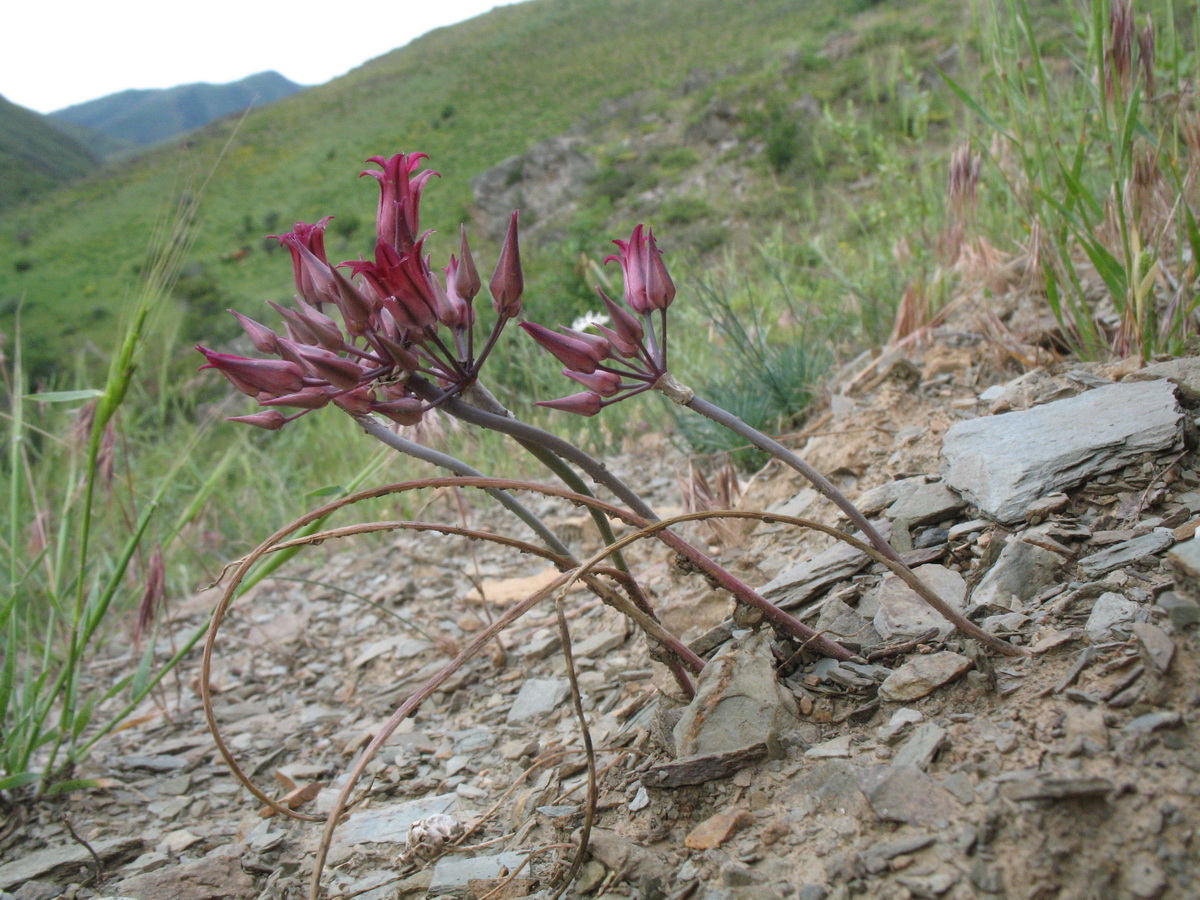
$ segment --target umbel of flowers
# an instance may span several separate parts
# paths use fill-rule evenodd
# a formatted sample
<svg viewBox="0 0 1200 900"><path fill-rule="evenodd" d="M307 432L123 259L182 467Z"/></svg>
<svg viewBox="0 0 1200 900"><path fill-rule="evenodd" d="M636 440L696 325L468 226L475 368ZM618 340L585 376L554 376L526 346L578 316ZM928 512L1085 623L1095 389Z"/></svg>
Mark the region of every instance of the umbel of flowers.
<svg viewBox="0 0 1200 900"><path fill-rule="evenodd" d="M476 314L473 303L482 286L463 228L458 256L452 254L439 275L422 247L429 232L419 232L419 202L426 183L437 172L419 169L423 153L371 158L380 168L362 172L378 180L380 191L374 259L329 263L323 243L328 216L313 224L297 223L290 233L272 236L290 251L296 292L294 308L271 304L283 318L283 335L233 310L255 349L274 358L245 358L197 346L208 362L203 368L216 368L239 390L256 399L264 411L232 419L272 431L313 410L333 404L358 417L376 412L399 424L410 425L472 384L508 320L520 314L523 283L518 242L516 211L513 215L489 286L497 318L481 348L475 340Z"/></svg>

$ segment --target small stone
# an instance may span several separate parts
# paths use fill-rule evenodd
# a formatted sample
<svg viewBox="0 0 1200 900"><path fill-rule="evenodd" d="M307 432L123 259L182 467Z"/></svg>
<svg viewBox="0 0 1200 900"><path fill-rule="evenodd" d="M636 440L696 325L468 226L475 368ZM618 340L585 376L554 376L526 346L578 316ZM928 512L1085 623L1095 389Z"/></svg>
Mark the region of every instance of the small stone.
<svg viewBox="0 0 1200 900"><path fill-rule="evenodd" d="M970 603L1019 611L1055 579L1063 560L1058 554L1012 535L1008 538L999 556L972 593Z"/></svg>
<svg viewBox="0 0 1200 900"><path fill-rule="evenodd" d="M603 864L593 859L584 863L572 887L573 891L582 896L590 894L597 890L603 883L608 873Z"/></svg>
<svg viewBox="0 0 1200 900"><path fill-rule="evenodd" d="M649 794L645 787L639 787L634 796L629 802L628 807L631 812L636 812L647 807L650 802Z"/></svg>
<svg viewBox="0 0 1200 900"><path fill-rule="evenodd" d="M1138 639L1145 658L1155 671L1165 674L1169 669L1175 650L1175 644L1171 637L1164 631L1153 624L1141 622L1135 622L1132 626L1132 630Z"/></svg>
<svg viewBox="0 0 1200 900"><path fill-rule="evenodd" d="M437 814L445 814L451 809L458 797L454 792L437 795L352 813L346 823L340 827L337 833L338 842L351 845L363 843L406 843L409 828L416 822Z"/></svg>
<svg viewBox="0 0 1200 900"><path fill-rule="evenodd" d="M923 721L924 715L919 711L905 706L896 710L887 723L878 729L879 740L889 744L893 743L910 730L912 725Z"/></svg>
<svg viewBox="0 0 1200 900"><path fill-rule="evenodd" d="M1169 561L1179 573L1193 580L1200 578L1200 534L1176 546L1169 552L1167 557Z"/></svg>
<svg viewBox="0 0 1200 900"><path fill-rule="evenodd" d="M1132 895L1140 900L1153 900L1161 895L1167 886L1167 879L1154 856L1148 853L1138 853L1121 869L1121 883Z"/></svg>
<svg viewBox="0 0 1200 900"><path fill-rule="evenodd" d="M140 900L238 900L254 897L259 893L251 876L242 870L240 859L235 856L210 856L181 865L165 867L121 881L119 888L122 893Z"/></svg>
<svg viewBox="0 0 1200 900"><path fill-rule="evenodd" d="M13 894L13 900L54 900L63 894L62 888L56 884L34 880L25 883Z"/></svg>
<svg viewBox="0 0 1200 900"><path fill-rule="evenodd" d="M1176 711L1163 711L1146 714L1133 719L1124 726L1123 732L1133 735L1144 735L1161 729L1178 727L1182 722L1181 714Z"/></svg>
<svg viewBox="0 0 1200 900"><path fill-rule="evenodd" d="M1113 635L1114 630L1132 621L1138 611L1138 604L1115 592L1106 592L1098 597L1094 603L1085 626L1085 631L1096 642L1105 640Z"/></svg>
<svg viewBox="0 0 1200 900"><path fill-rule="evenodd" d="M721 811L711 816L691 831L685 839L685 844L688 848L698 850L709 850L719 847L731 838L736 832L754 821L754 816L746 810L733 808Z"/></svg>
<svg viewBox="0 0 1200 900"><path fill-rule="evenodd" d="M539 743L535 740L519 739L504 742L500 748L500 753L503 758L507 760L516 760L526 756L531 756L536 754L539 748Z"/></svg>
<svg viewBox="0 0 1200 900"><path fill-rule="evenodd" d="M850 744L852 735L845 734L833 739L814 745L805 752L805 756L811 758L847 758L851 756Z"/></svg>
<svg viewBox="0 0 1200 900"><path fill-rule="evenodd" d="M679 757L727 752L763 742L778 742L778 736L796 725L799 718L795 698L777 681L769 631L764 630L729 642L705 667L698 679L695 697L685 709L673 731Z"/></svg>
<svg viewBox="0 0 1200 900"><path fill-rule="evenodd" d="M1165 592L1157 599L1157 604L1166 611L1173 626L1178 629L1182 629L1188 626L1200 623L1200 603L1193 599L1181 596L1173 592Z"/></svg>
<svg viewBox="0 0 1200 900"><path fill-rule="evenodd" d="M75 870L82 866L91 866L95 864L88 848L72 843L67 845L20 853L19 857L0 863L0 890L13 888L28 881L54 877L58 871ZM103 861L129 856L141 850L143 843L142 838L132 837L92 840L90 849Z"/></svg>
<svg viewBox="0 0 1200 900"><path fill-rule="evenodd" d="M927 696L939 687L961 676L971 667L971 659L949 651L942 651L937 653L916 657L893 672L879 688L879 695L882 700L893 702L903 702Z"/></svg>
<svg viewBox="0 0 1200 900"><path fill-rule="evenodd" d="M157 773L173 772L186 766L187 760L178 756L161 754L159 755L128 755L117 760L117 767L126 770L142 770Z"/></svg>
<svg viewBox="0 0 1200 900"><path fill-rule="evenodd" d="M929 875L913 876L898 876L896 880L910 891L916 898L936 898L944 894L957 883L959 876L957 872L949 870L942 870Z"/></svg>
<svg viewBox="0 0 1200 900"><path fill-rule="evenodd" d="M820 616L815 626L816 631L829 635L839 640L845 639L853 642L866 650L882 643L882 639L869 620L840 599L832 598L823 604Z"/></svg>
<svg viewBox="0 0 1200 900"><path fill-rule="evenodd" d="M570 692L570 682L565 679L546 679L530 678L523 683L509 711L506 721L511 725L545 718L559 709L563 704Z"/></svg>
<svg viewBox="0 0 1200 900"><path fill-rule="evenodd" d="M1040 498L1029 504L1025 511L1025 520L1033 522L1041 521L1056 513L1062 512L1069 505L1070 499L1065 493L1055 492Z"/></svg>
<svg viewBox="0 0 1200 900"><path fill-rule="evenodd" d="M794 565L759 589L760 593L781 608L788 609L803 603L835 584L855 574L872 560L868 555L841 541L828 549ZM890 522L879 521L873 523L885 539L889 537L891 532ZM861 540L863 536L857 532L853 535Z"/></svg>
<svg viewBox="0 0 1200 900"><path fill-rule="evenodd" d="M899 766L911 765L923 771L927 770L934 757L946 742L947 734L944 728L931 722L917 726L912 734L896 753L893 759L893 764Z"/></svg>
<svg viewBox="0 0 1200 900"><path fill-rule="evenodd" d="M877 842L866 849L863 853L864 857L875 857L886 861L902 854L912 854L928 846L934 842L936 836L923 832L918 832L904 837Z"/></svg>
<svg viewBox="0 0 1200 900"><path fill-rule="evenodd" d="M929 484L922 483L913 490L898 498L887 510L886 516L896 522L904 522L910 527L939 522L952 517L967 504L962 497L941 482Z"/></svg>
<svg viewBox="0 0 1200 900"><path fill-rule="evenodd" d="M575 656L582 658L598 658L622 646L626 640L622 634L609 632L599 632L584 639L572 648Z"/></svg>
<svg viewBox="0 0 1200 900"><path fill-rule="evenodd" d="M173 855L177 855L200 841L202 838L185 829L179 829L168 833L164 835L159 845L161 851Z"/></svg>
<svg viewBox="0 0 1200 900"><path fill-rule="evenodd" d="M941 779L942 786L966 806L975 801L975 792L974 787L969 776L962 772L954 772Z"/></svg>
<svg viewBox="0 0 1200 900"><path fill-rule="evenodd" d="M1114 784L1107 779L1100 777L1060 777L1047 775L1003 783L1000 792L1006 799L1014 801L1049 800L1072 800L1107 797L1114 789Z"/></svg>

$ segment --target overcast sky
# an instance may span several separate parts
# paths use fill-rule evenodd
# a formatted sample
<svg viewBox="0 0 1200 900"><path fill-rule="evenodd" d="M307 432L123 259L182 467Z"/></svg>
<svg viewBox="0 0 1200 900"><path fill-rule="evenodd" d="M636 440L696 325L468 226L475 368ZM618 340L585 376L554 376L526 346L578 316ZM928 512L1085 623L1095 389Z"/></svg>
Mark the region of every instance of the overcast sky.
<svg viewBox="0 0 1200 900"><path fill-rule="evenodd" d="M513 0L384 0L374 3L346 3L310 0L202 0L195 2L161 0L8 0L3 16L4 39L0 43L0 94L13 103L45 113L130 88L162 88L194 82L226 83L261 71L274 70L303 85L323 83L438 27L471 18Z"/></svg>

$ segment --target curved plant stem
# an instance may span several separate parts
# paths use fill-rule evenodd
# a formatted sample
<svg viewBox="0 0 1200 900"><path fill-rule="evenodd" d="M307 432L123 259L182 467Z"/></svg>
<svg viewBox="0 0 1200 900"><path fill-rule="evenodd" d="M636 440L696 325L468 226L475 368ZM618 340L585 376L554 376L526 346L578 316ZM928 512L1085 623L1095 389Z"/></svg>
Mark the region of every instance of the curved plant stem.
<svg viewBox="0 0 1200 900"><path fill-rule="evenodd" d="M610 472L604 464L573 445L549 433L516 419L491 414L455 398L444 404L445 411L471 424L502 432L520 440L536 444L581 468L588 475L608 489L638 515L640 528L648 521L658 521L658 516L641 498ZM671 548L689 560L716 584L731 592L737 600L760 611L765 618L788 633L808 643L813 652L843 660L851 659L853 654L836 642L818 633L777 607L685 539L670 531L663 531L659 538ZM421 391L416 379L411 379L410 384L419 395Z"/></svg>
<svg viewBox="0 0 1200 900"><path fill-rule="evenodd" d="M368 434L395 450L447 470L457 475L485 477L483 473L456 458L404 438L392 431L372 416L355 416L356 421ZM528 525L549 549L560 556L571 557L571 552L541 520L507 492L485 488L486 493Z"/></svg>
<svg viewBox="0 0 1200 900"><path fill-rule="evenodd" d="M561 480L570 489L582 494L591 495L591 491L574 470L559 456L536 443L518 438L514 439ZM480 383L475 382L463 391L462 397L468 403L486 412L512 419L512 413L498 401L490 391ZM588 512L599 530L604 544L612 544L616 539L608 519L598 510L589 508ZM615 567L625 571L629 570L623 555L619 553L613 557Z"/></svg>
<svg viewBox="0 0 1200 900"><path fill-rule="evenodd" d="M949 605L917 577L890 544L844 494L824 476L787 448L730 413L695 395L691 390L674 383L670 391L664 390L673 400L727 428L796 470L839 508L882 555L901 566L895 573L928 604L960 631L999 653L1010 656L1026 656L1027 652L985 631Z"/></svg>

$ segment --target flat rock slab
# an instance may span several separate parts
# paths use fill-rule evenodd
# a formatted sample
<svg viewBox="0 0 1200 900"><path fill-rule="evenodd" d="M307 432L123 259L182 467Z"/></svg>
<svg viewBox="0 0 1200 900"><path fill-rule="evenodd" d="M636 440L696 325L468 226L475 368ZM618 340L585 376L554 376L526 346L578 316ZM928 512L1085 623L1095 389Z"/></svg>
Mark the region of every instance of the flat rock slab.
<svg viewBox="0 0 1200 900"><path fill-rule="evenodd" d="M1093 476L1119 469L1143 453L1164 451L1181 446L1183 417L1172 383L1162 380L1115 384L1030 409L957 423L944 435L945 482L991 517L1005 524L1021 521L1029 505L1046 494L1077 486Z"/></svg>
<svg viewBox="0 0 1200 900"><path fill-rule="evenodd" d="M868 555L841 541L824 551L789 568L758 590L761 594L781 608L790 609L806 602L833 585L854 575L871 561ZM890 523L878 521L872 523L886 540L890 536L891 530ZM856 532L852 535L860 540L865 540L860 533Z"/></svg>
<svg viewBox="0 0 1200 900"><path fill-rule="evenodd" d="M1150 556L1161 553L1174 544L1174 535L1170 529L1157 528L1147 534L1116 544L1083 558L1079 562L1080 569L1090 578L1094 578L1113 570L1133 564Z"/></svg>
<svg viewBox="0 0 1200 900"><path fill-rule="evenodd" d="M547 716L559 709L570 693L570 683L565 679L540 679L534 678L525 680L507 716L507 723L511 725Z"/></svg>
<svg viewBox="0 0 1200 900"><path fill-rule="evenodd" d="M864 770L859 779L859 786L875 814L885 820L902 822L913 825L943 828L954 818L964 812L962 804L935 780L915 766L907 765L877 766Z"/></svg>
<svg viewBox="0 0 1200 900"><path fill-rule="evenodd" d="M931 628L938 628L940 637L944 638L954 630L954 626L928 604L911 588L896 576L892 575L885 579L876 590L875 598L878 608L873 621L875 630L885 641L897 636L917 637L925 633ZM966 586L961 575L941 565L931 564L917 567L913 573L941 599L958 612L963 612Z"/></svg>
<svg viewBox="0 0 1200 900"><path fill-rule="evenodd" d="M21 854L20 858L0 865L0 889L7 890L31 880L53 877L60 873L76 876L80 867L90 870L94 865L93 857L86 847L74 843L63 846L54 847ZM141 838L125 837L93 841L91 847L104 863L108 864L115 860L131 858L139 853L144 843Z"/></svg>
<svg viewBox="0 0 1200 900"><path fill-rule="evenodd" d="M118 887L121 893L143 900L234 900L257 897L259 892L252 877L242 869L240 860L235 855L204 858L180 865L165 867L122 881Z"/></svg>
<svg viewBox="0 0 1200 900"><path fill-rule="evenodd" d="M511 851L488 856L466 857L450 853L442 858L435 864L427 896L432 897L462 891L473 879L491 879L501 875L503 870L515 870L524 860L527 854L519 851Z"/></svg>
<svg viewBox="0 0 1200 900"><path fill-rule="evenodd" d="M448 813L458 796L452 792L353 813L348 820L337 832L337 842L345 844L376 843L406 843L409 826L432 815Z"/></svg>

